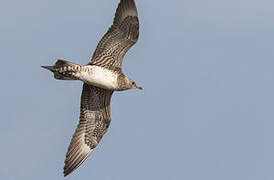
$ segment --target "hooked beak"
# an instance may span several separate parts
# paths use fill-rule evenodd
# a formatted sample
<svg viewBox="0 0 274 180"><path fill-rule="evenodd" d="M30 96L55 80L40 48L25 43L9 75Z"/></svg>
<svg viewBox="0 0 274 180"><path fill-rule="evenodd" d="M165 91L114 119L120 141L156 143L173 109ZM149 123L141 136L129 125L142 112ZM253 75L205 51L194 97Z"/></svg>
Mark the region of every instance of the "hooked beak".
<svg viewBox="0 0 274 180"><path fill-rule="evenodd" d="M136 88L140 90L143 90L143 88L139 86L136 85Z"/></svg>

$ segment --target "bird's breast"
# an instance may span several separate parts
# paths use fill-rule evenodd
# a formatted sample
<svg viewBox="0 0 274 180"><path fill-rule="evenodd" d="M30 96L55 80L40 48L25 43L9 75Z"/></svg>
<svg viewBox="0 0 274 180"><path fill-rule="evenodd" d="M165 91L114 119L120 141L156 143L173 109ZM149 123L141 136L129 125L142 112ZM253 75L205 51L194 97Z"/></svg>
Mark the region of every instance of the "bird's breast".
<svg viewBox="0 0 274 180"><path fill-rule="evenodd" d="M117 73L114 72L108 69L98 66L90 65L84 66L84 69L81 75L81 80L88 84L102 88L106 89L113 90L117 89L118 85L117 80L118 76Z"/></svg>

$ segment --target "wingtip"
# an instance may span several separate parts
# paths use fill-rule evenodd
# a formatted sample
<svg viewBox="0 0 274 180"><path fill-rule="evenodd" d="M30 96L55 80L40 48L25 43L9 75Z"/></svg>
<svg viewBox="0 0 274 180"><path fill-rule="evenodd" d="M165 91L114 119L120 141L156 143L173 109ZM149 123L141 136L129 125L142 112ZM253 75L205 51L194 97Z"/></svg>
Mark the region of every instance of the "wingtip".
<svg viewBox="0 0 274 180"><path fill-rule="evenodd" d="M67 177L68 173L64 173L66 172L64 170L63 175L65 177Z"/></svg>
<svg viewBox="0 0 274 180"><path fill-rule="evenodd" d="M87 158L93 151L95 149L89 149L89 152L88 153L84 153L83 155L78 157L78 159L75 159L75 160L71 162L67 161L67 160L66 158L63 174L65 178L67 176L76 170Z"/></svg>
<svg viewBox="0 0 274 180"><path fill-rule="evenodd" d="M63 176L66 177L71 173L73 172L71 171L67 171L69 170L64 167L63 170Z"/></svg>

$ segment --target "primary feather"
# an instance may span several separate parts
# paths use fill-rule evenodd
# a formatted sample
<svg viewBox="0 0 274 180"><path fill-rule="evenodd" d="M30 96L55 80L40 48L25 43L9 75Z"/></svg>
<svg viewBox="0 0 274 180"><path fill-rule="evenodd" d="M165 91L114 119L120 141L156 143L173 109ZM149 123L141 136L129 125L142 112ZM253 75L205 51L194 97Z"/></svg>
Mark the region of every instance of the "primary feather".
<svg viewBox="0 0 274 180"><path fill-rule="evenodd" d="M108 31L103 37L99 43L93 55L92 60L90 64L105 67L112 70L117 71L121 71L122 64L123 58L127 51L137 42L139 35L139 24L138 15L136 7L134 0L121 0L115 14L115 16L113 24Z"/></svg>
<svg viewBox="0 0 274 180"><path fill-rule="evenodd" d="M65 177L82 164L84 161L97 145L107 130L111 121L110 110L110 102L113 91L108 90L85 84L83 86L81 100L80 117L80 121L76 130L73 136L69 147L66 156L64 171Z"/></svg>

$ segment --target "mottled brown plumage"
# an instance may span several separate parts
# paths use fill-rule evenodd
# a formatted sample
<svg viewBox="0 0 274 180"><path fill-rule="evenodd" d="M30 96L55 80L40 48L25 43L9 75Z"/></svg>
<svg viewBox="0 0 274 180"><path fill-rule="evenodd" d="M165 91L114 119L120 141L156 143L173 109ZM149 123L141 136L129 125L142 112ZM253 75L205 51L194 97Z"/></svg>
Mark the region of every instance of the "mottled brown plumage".
<svg viewBox="0 0 274 180"><path fill-rule="evenodd" d="M97 145L107 130L111 121L110 110L110 102L113 91L107 90L84 84L83 87L81 99L80 120L79 124L72 138L66 157L64 171L64 175L66 176L79 166L84 161Z"/></svg>
<svg viewBox="0 0 274 180"><path fill-rule="evenodd" d="M139 34L139 24L136 6L134 0L121 0L116 11L114 21L112 25L99 43L94 53L91 61L88 65L82 66L63 60L58 60L54 66L41 66L53 72L55 79L64 80L80 80L84 82L81 99L80 122L73 136L66 155L64 170L64 177L69 174L82 164L85 160L98 144L110 125L111 120L110 111L110 103L111 97L114 91L121 91L133 88L143 89L136 85L134 81L127 77L122 72L122 63L124 56L129 49L137 42Z"/></svg>
<svg viewBox="0 0 274 180"><path fill-rule="evenodd" d="M66 176L80 166L97 145L107 130L111 121L110 110L110 102L113 91L89 85L85 83L83 86L81 101L81 111L79 124L73 136L66 155L64 174ZM136 6L134 0L121 0L117 8L113 24L99 43L93 55L92 60L89 64L106 68L120 74L117 81L122 90L129 89L128 81L121 71L123 58L127 51L137 42L139 34L139 24ZM133 81L130 88L135 87L139 88ZM60 73L59 70L56 74Z"/></svg>
<svg viewBox="0 0 274 180"><path fill-rule="evenodd" d="M92 58L91 65L96 65L110 69L116 71L121 71L123 58L127 51L137 42L139 35L139 26L138 15L137 11L136 6L133 0L121 0L121 1L116 11L114 20L113 24L108 31L103 37L99 43L94 53Z"/></svg>

